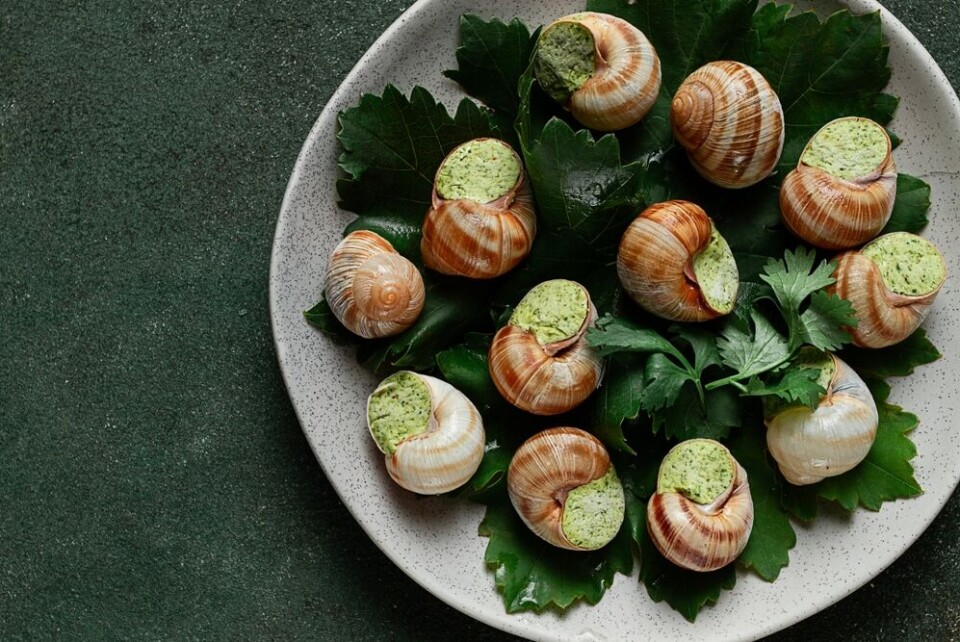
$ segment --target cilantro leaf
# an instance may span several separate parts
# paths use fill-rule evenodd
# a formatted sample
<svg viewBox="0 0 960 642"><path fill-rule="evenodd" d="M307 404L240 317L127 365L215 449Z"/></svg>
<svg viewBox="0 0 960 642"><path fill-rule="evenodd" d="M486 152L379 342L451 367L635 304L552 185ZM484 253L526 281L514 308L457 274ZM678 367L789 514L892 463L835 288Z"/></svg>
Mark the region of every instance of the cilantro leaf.
<svg viewBox="0 0 960 642"><path fill-rule="evenodd" d="M773 396L791 404L802 404L812 409L816 407L826 390L817 383L819 372L816 368L788 368L776 383L769 384L756 377L750 379L747 385L747 391L742 394L749 396Z"/></svg>
<svg viewBox="0 0 960 642"><path fill-rule="evenodd" d="M604 378L600 387L590 398L590 425L593 433L609 447L633 455L637 454L628 444L624 436L622 428L624 422L636 419L639 414L645 382L645 373L642 366L643 360L635 355L621 354L608 359Z"/></svg>
<svg viewBox="0 0 960 642"><path fill-rule="evenodd" d="M480 100L490 107L512 117L516 114L519 102L518 81L528 64L535 41L526 26L516 17L507 24L496 18L486 21L476 15L466 14L460 18L460 45L456 51L458 69L445 71L444 75L459 83L467 93Z"/></svg>
<svg viewBox="0 0 960 642"><path fill-rule="evenodd" d="M666 353L678 359L685 359L672 343L653 329L642 327L633 322L623 318L606 315L596 322L594 326L588 330L588 341L593 349L601 356L606 356L623 352L649 353L654 352Z"/></svg>
<svg viewBox="0 0 960 642"><path fill-rule="evenodd" d="M661 353L654 353L647 360L645 370L645 386L641 394L641 409L650 413L675 404L685 382L694 380L690 372L678 366Z"/></svg>
<svg viewBox="0 0 960 642"><path fill-rule="evenodd" d="M720 388L713 390L706 390L701 401L694 385L683 385L675 402L670 406L653 413L652 418L652 427L655 432L663 431L665 437L678 440L701 438L720 440L728 436L732 428L741 426L743 402L732 388Z"/></svg>
<svg viewBox="0 0 960 642"><path fill-rule="evenodd" d="M717 345L717 339L715 334L704 329L687 325L674 325L669 329L678 339L686 343L692 348L694 355L693 369L701 375L708 367L721 365L721 359Z"/></svg>
<svg viewBox="0 0 960 642"><path fill-rule="evenodd" d="M479 528L479 534L489 538L484 557L486 564L494 570L495 584L502 593L507 612L540 611L552 605L562 609L581 599L590 604L597 604L618 573L628 575L632 572L633 562L631 539L627 528L622 529L612 542L597 551L585 552L563 550L546 543L530 531L521 520L505 495L501 494L496 501L490 502Z"/></svg>
<svg viewBox="0 0 960 642"><path fill-rule="evenodd" d="M816 254L814 250L800 247L795 251L787 251L782 260L772 260L768 262L760 278L771 287L775 297L782 308L798 311L804 300L813 293L834 283L833 273L836 268L835 263L823 261L814 269Z"/></svg>
<svg viewBox="0 0 960 642"><path fill-rule="evenodd" d="M875 377L907 376L913 373L916 367L934 362L943 356L928 338L924 329L920 328L905 340L893 346L879 349L868 349L849 347L841 354L841 358L862 376L871 375Z"/></svg>
<svg viewBox="0 0 960 642"><path fill-rule="evenodd" d="M881 234L902 231L918 233L928 224L927 212L931 204L930 199L931 188L927 183L918 178L900 173L897 180L897 192L891 217Z"/></svg>
<svg viewBox="0 0 960 642"><path fill-rule="evenodd" d="M818 291L812 294L809 307L800 317L803 341L821 350L828 351L835 351L843 345L851 342L852 338L849 332L845 327L854 327L858 324L851 302L829 293Z"/></svg>
<svg viewBox="0 0 960 642"><path fill-rule="evenodd" d="M735 371L737 375L727 379L742 379L752 377L784 363L789 359L790 351L786 340L763 315L754 310L750 314L754 328L753 336L737 328L734 323L726 323L718 340L718 348L724 364ZM714 382L707 387L716 387ZM722 380L725 384L728 380Z"/></svg>

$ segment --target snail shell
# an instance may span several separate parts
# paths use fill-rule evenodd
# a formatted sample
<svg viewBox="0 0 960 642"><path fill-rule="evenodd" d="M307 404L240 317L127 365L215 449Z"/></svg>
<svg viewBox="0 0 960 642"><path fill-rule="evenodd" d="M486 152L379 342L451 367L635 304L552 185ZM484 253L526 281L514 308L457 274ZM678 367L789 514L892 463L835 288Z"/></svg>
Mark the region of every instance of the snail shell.
<svg viewBox="0 0 960 642"><path fill-rule="evenodd" d="M434 182L431 207L426 214L422 230L421 252L426 267L445 274L482 279L498 277L512 269L529 254L536 234L536 220L532 194L519 157L508 144L493 138L480 138L460 145L447 156L438 170ZM503 185L504 176L513 177L517 178ZM491 167L501 170L497 174Z"/></svg>
<svg viewBox="0 0 960 642"><path fill-rule="evenodd" d="M780 101L773 89L760 73L748 65L731 61L710 62L692 73L679 87L671 104L671 123L674 135L687 152L692 165L707 180L721 187L742 188L756 184L772 173L778 162L784 145L784 117Z"/></svg>
<svg viewBox="0 0 960 642"><path fill-rule="evenodd" d="M765 419L767 447L787 481L795 485L811 484L849 471L861 462L868 454L875 440L878 423L878 412L870 391L857 373L839 358L831 354L827 363L825 393L814 411L805 406L790 406Z"/></svg>
<svg viewBox="0 0 960 642"><path fill-rule="evenodd" d="M891 141L884 128L868 119L852 117L835 120L819 131L807 145L796 168L785 177L780 192L780 206L784 223L797 236L815 246L826 249L844 249L860 245L878 235L890 218L894 205L897 187L897 172L891 150ZM862 138L872 138L875 163L851 172L835 167L828 171L817 165L829 164L839 156L853 156L865 150L854 148L845 150L837 145L831 145L832 133L841 128L851 129ZM817 160L817 156L825 156L826 163Z"/></svg>
<svg viewBox="0 0 960 642"><path fill-rule="evenodd" d="M334 316L350 331L364 338L378 338L398 334L413 324L419 316L425 301L425 289L421 275L412 263L394 250L392 245L374 232L361 230L350 233L335 248L328 261L324 289L325 298Z"/></svg>
<svg viewBox="0 0 960 642"><path fill-rule="evenodd" d="M904 232L898 232L879 237L858 251L849 251L837 256L836 283L829 290L852 303L859 324L851 330L854 344L866 348L882 348L898 343L911 335L925 319L946 278L946 265L940 252L929 242L918 236Z"/></svg>
<svg viewBox="0 0 960 642"><path fill-rule="evenodd" d="M647 529L653 542L662 555L673 563L693 571L706 572L718 569L734 561L747 544L753 526L754 508L746 472L725 447L713 440L695 439L679 443L665 457L658 476L657 491L651 496L647 508ZM713 476L719 473L718 477L704 481L703 476ZM702 489L694 487L705 484L711 487Z"/></svg>
<svg viewBox="0 0 960 642"><path fill-rule="evenodd" d="M534 69L541 86L571 113L577 121L590 128L602 131L620 130L638 122L651 110L659 92L661 81L660 61L653 46L642 32L625 20L604 13L582 12L561 18L545 27L539 39ZM576 59L575 65L584 65L578 69L570 69L570 58Z"/></svg>
<svg viewBox="0 0 960 642"><path fill-rule="evenodd" d="M587 329L596 321L597 313L584 286L571 281L556 280L545 282L532 289L517 307L509 323L496 332L488 353L489 370L492 380L503 397L514 406L536 415L556 415L570 410L586 400L599 385L603 369L602 359L590 348L586 339ZM548 319L534 319L528 323L521 322L519 318L524 310L538 309L531 301L542 301L545 309L555 305L549 298L558 289L569 303L572 295L578 298L568 319L579 313L582 320L576 327L550 337L532 327L538 323L548 328L558 323L558 316ZM583 311L575 309L582 304Z"/></svg>
<svg viewBox="0 0 960 642"><path fill-rule="evenodd" d="M595 550L605 545L617 534L623 521L625 506L624 494L606 449L596 437L578 428L558 427L540 432L528 439L516 452L508 468L507 479L508 492L513 506L526 525L537 535L553 545L570 550Z"/></svg>
<svg viewBox="0 0 960 642"><path fill-rule="evenodd" d="M477 470L484 454L485 435L480 414L467 397L448 383L430 376L405 371L401 371L384 380L368 399L367 412L368 427L378 447L385 455L386 468L392 479L402 487L415 493L433 495L448 492L465 484Z"/></svg>
<svg viewBox="0 0 960 642"><path fill-rule="evenodd" d="M694 203L683 201L669 201L649 206L631 223L621 239L617 259L617 271L621 283L634 301L653 314L676 321L706 321L729 313L735 305L739 282L737 267L731 251L704 210Z"/></svg>

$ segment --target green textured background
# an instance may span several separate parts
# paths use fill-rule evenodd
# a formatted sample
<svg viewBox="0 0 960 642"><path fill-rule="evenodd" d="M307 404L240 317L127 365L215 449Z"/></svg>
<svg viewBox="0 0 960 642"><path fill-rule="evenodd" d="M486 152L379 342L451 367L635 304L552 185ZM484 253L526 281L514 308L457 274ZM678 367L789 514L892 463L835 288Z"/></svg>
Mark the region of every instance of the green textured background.
<svg viewBox="0 0 960 642"><path fill-rule="evenodd" d="M266 295L272 236L283 192L302 142L326 101L367 47L409 5L410 1L230 3L32 2L0 2L0 634L0 639L510 639L447 607L408 579L377 550L343 507L309 452L285 393L272 344ZM956 496L910 551L874 581L836 606L774 637L778 640L843 639L960 639L960 502ZM956 88L960 85L958 1L891 0L887 5L937 58Z"/></svg>

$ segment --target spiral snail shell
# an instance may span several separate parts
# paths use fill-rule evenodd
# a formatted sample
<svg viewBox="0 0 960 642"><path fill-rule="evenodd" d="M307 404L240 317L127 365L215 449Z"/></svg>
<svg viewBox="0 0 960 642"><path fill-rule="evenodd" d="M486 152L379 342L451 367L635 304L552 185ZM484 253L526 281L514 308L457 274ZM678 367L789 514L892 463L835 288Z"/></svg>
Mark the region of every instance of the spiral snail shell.
<svg viewBox="0 0 960 642"><path fill-rule="evenodd" d="M721 568L734 561L747 544L753 526L754 508L746 472L721 443L706 439L694 439L682 442L671 449L665 457L659 469L656 492L649 499L647 509L647 530L653 542L662 555L676 565L693 571L706 572Z"/></svg>
<svg viewBox="0 0 960 642"><path fill-rule="evenodd" d="M687 201L668 201L647 207L629 226L621 239L617 257L617 272L622 285L632 299L649 312L675 321L703 321L727 314L734 309L739 285L738 269L731 250L704 210L697 205Z"/></svg>
<svg viewBox="0 0 960 642"><path fill-rule="evenodd" d="M801 357L800 367L811 367L820 369L819 383L826 391L815 410L804 405L766 407L767 446L786 480L795 485L811 484L849 471L861 462L868 454L875 440L878 423L878 413L873 397L864 382L851 367L834 355L819 352L814 349Z"/></svg>
<svg viewBox="0 0 960 642"><path fill-rule="evenodd" d="M894 205L897 187L897 171L892 155L890 138L883 127L868 118L849 117L835 120L823 127L808 143L795 169L786 176L780 189L780 206L784 223L798 237L818 247L826 249L844 249L860 245L879 234L890 218Z"/></svg>
<svg viewBox="0 0 960 642"><path fill-rule="evenodd" d="M497 277L514 268L530 252L536 232L536 219L532 195L518 155L506 142L490 138L481 138L469 141L452 150L441 164L435 176L431 206L426 215L422 230L421 252L426 267L445 274L484 279Z"/></svg>
<svg viewBox="0 0 960 642"><path fill-rule="evenodd" d="M468 398L448 383L430 376L401 370L385 379L369 397L367 407L368 428L380 451L384 453L387 470L392 479L402 487L415 493L432 495L448 492L465 484L478 468L484 453L485 435L480 414Z"/></svg>
<svg viewBox="0 0 960 642"><path fill-rule="evenodd" d="M623 19L603 13L582 12L560 18L545 27L538 40L534 61L534 70L540 86L555 100L568 109L575 119L587 127L602 131L612 131L625 128L638 122L650 111L658 95L661 82L660 61L653 46L641 31Z"/></svg>
<svg viewBox="0 0 960 642"><path fill-rule="evenodd" d="M623 521L625 509L624 492L606 449L596 437L580 429L571 427L557 427L540 432L528 439L515 453L508 468L507 483L509 496L515 509L525 524L537 535L553 545L570 550L595 550L605 545L615 537Z"/></svg>
<svg viewBox="0 0 960 642"><path fill-rule="evenodd" d="M867 348L882 348L898 343L912 334L924 320L946 278L946 265L942 255L932 243L918 236L905 232L897 232L882 236L865 245L861 250L844 252L837 257L836 283L829 290L851 302L859 323L851 332L855 345Z"/></svg>
<svg viewBox="0 0 960 642"><path fill-rule="evenodd" d="M416 322L425 302L425 289L421 275L415 266L396 251L390 243L375 233L367 230L351 232L335 248L328 261L324 287L325 298L334 316L350 331L364 338L377 338L390 336L403 331Z"/></svg>
<svg viewBox="0 0 960 642"><path fill-rule="evenodd" d="M784 145L784 115L779 99L770 85L759 72L747 65L731 61L719 61L706 64L688 76L678 89L671 104L671 122L673 133L680 145L686 149L692 165L705 179L721 187L742 188L756 184L772 173L778 162Z"/></svg>
<svg viewBox="0 0 960 642"><path fill-rule="evenodd" d="M578 283L564 280L553 280L542 283L530 290L517 306L508 323L497 332L489 349L488 359L491 378L502 396L514 406L536 415L553 415L565 412L579 405L598 387L603 370L601 358L588 346L585 333L598 316L586 289Z"/></svg>

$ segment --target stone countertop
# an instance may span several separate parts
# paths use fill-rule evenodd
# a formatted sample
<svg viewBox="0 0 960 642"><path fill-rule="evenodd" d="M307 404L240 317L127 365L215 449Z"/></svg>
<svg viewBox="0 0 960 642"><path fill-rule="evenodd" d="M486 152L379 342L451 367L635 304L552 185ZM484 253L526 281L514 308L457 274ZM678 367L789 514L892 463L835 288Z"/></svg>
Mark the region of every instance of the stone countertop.
<svg viewBox="0 0 960 642"><path fill-rule="evenodd" d="M303 140L330 95L370 44L411 2L406 0L244 3L115 3L78 0L37 3L9 0L0 7L0 502L0 639L198 639L513 640L448 607L407 578L371 543L337 498L309 450L284 389L272 343L267 302L268 267L274 227L286 183ZM778 640L960 640L960 499L956 496L912 549L875 580L831 608L769 639ZM960 87L960 1L891 0L886 4L932 53L955 87Z"/></svg>

